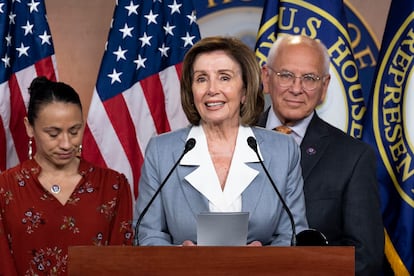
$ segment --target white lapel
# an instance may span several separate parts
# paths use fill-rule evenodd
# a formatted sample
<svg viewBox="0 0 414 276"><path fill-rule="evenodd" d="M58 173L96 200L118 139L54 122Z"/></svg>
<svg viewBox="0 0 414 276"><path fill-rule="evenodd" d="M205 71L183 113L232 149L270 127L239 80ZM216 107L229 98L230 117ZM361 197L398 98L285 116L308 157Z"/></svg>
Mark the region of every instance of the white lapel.
<svg viewBox="0 0 414 276"><path fill-rule="evenodd" d="M192 186L205 196L214 207L214 209L221 210L228 210L229 206L241 197L241 193L245 190L257 175L258 171L250 167L245 163L254 162L258 162L256 154L247 144L247 138L254 135L250 127L239 127L239 132L237 138L235 149L224 191L221 190L220 184L211 159L208 150L206 137L201 126L194 126L190 131L188 138L192 137L196 139L196 146L184 156L179 165L185 165L200 166L188 175L184 177Z"/></svg>

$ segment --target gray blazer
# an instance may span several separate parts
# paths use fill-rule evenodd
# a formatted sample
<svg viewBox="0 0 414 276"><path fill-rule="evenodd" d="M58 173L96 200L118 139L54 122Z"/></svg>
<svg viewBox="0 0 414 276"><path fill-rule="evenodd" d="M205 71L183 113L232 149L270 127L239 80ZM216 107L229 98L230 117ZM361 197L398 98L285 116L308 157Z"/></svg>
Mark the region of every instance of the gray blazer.
<svg viewBox="0 0 414 276"><path fill-rule="evenodd" d="M184 178L198 167L178 165L161 192L154 201L143 218L139 226L138 236L140 245L179 245L185 240L197 241L196 232L196 216L201 212L209 211L209 201L189 183ZM254 127L252 129L263 158L264 164L267 168L293 215L297 233L308 228L305 211L305 205L300 164L300 151L294 140L289 137L262 128ZM292 231L289 218L259 162L248 162L248 166L259 172L242 194L242 211L250 212L248 230L248 243L258 240L264 245L290 245ZM138 217L183 151L190 127L157 136L151 139L147 147L139 185L139 194L136 206L136 217Z"/></svg>

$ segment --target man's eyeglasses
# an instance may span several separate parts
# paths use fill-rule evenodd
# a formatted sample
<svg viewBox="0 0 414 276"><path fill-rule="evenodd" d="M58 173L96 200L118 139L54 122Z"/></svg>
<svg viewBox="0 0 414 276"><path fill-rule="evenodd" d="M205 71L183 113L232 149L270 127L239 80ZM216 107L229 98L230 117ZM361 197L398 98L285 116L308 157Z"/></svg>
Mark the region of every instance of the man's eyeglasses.
<svg viewBox="0 0 414 276"><path fill-rule="evenodd" d="M297 76L296 77L294 73L288 71L284 71L278 72L269 66L267 66L270 70L274 72L278 78L279 82L279 85L284 88L286 88L292 86L298 77L301 81L302 86L304 90L311 91L317 88L318 83L323 77L318 76L314 74L305 74L301 76Z"/></svg>

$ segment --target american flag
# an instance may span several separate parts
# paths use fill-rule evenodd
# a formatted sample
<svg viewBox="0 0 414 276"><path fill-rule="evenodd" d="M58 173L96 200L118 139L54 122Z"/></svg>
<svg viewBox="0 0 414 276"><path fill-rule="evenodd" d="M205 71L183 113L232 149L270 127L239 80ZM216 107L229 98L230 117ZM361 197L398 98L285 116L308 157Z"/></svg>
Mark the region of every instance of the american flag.
<svg viewBox="0 0 414 276"><path fill-rule="evenodd" d="M7 1L0 1L0 122L0 170L5 170L28 158L28 137L25 130L23 119L26 115L27 105L29 96L27 88L36 76L45 76L52 80L56 80L56 64L52 39L46 16L45 3L41 0L11 0Z"/></svg>
<svg viewBox="0 0 414 276"><path fill-rule="evenodd" d="M83 144L83 157L100 165L109 167L125 174L129 181L136 199L138 192L138 183L146 145L152 136L185 126L188 122L181 108L179 81L181 73L181 63L186 52L200 37L192 0L117 0L106 47L92 99L88 115Z"/></svg>

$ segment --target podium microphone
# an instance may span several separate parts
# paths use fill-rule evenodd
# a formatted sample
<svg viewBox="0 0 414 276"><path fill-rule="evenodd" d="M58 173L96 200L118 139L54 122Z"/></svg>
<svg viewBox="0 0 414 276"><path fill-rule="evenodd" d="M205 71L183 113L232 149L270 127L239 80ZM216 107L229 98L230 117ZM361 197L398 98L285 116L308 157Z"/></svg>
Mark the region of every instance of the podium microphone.
<svg viewBox="0 0 414 276"><path fill-rule="evenodd" d="M281 202L289 218L291 224L292 232L291 242L291 246L296 246L296 231L293 216L285 201L281 195L275 184L268 171L264 165L262 161L258 152L256 139L251 136L247 138L247 142L250 148L253 149L256 154L261 165L273 187Z"/></svg>
<svg viewBox="0 0 414 276"><path fill-rule="evenodd" d="M142 219L157 196L172 174L175 169L178 165L181 160L184 156L186 154L191 150L193 149L197 141L193 138L189 138L191 139L188 139L185 145L184 151L171 169L168 174L164 180L160 185L148 203L143 210L138 219L135 228L134 245L137 246L139 245L138 235L139 231L138 229Z"/></svg>

